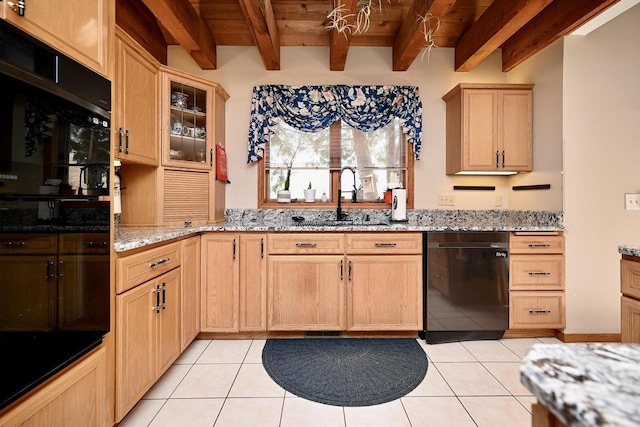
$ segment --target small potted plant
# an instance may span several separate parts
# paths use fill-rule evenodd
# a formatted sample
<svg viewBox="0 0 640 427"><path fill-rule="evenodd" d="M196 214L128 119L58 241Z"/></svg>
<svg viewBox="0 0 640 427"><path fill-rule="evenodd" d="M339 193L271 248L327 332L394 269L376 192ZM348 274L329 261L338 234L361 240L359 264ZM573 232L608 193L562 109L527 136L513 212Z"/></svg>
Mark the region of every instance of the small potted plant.
<svg viewBox="0 0 640 427"><path fill-rule="evenodd" d="M312 185L311 180L308 185L308 188L304 190L304 192L305 202L310 203L316 202L315 201L315 199L316 189L312 188Z"/></svg>

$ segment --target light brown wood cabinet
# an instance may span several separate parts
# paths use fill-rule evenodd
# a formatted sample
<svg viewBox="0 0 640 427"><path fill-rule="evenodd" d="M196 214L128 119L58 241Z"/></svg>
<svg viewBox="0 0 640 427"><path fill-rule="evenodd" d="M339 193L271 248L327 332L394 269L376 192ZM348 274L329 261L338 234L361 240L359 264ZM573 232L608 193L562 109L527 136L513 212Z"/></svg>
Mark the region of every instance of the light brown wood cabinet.
<svg viewBox="0 0 640 427"><path fill-rule="evenodd" d="M12 6L8 0L0 2L0 17L63 53L106 77L109 76L110 57L113 48L115 12L115 2L108 0L65 0L63 5L59 2L47 0L29 0L25 2L24 16L19 16L18 1L14 0Z"/></svg>
<svg viewBox="0 0 640 427"><path fill-rule="evenodd" d="M559 232L513 232L510 237L509 294L509 329L560 329L566 326L565 304L565 281L564 236Z"/></svg>
<svg viewBox="0 0 640 427"><path fill-rule="evenodd" d="M640 257L628 255L624 255L620 262L621 272L621 341L624 343L640 343Z"/></svg>
<svg viewBox="0 0 640 427"><path fill-rule="evenodd" d="M422 235L418 233L369 233L367 234L347 234L346 239L347 255L346 259L348 285L347 298L347 331L398 330L419 330L422 326Z"/></svg>
<svg viewBox="0 0 640 427"><path fill-rule="evenodd" d="M181 241L181 275L181 352L183 352L196 337L200 331L200 273L201 263L200 236L195 236Z"/></svg>
<svg viewBox="0 0 640 427"><path fill-rule="evenodd" d="M116 297L116 419L118 423L170 366L177 358L181 351L181 295L180 242L165 245L169 248L159 247L120 258L116 263L116 274L118 282L116 289L122 291ZM127 281L132 277L138 277L138 283ZM176 256L174 262L171 256ZM164 255L165 250L169 257Z"/></svg>
<svg viewBox="0 0 640 427"><path fill-rule="evenodd" d="M143 164L153 166L158 165L160 145L158 132L160 120L160 99L159 94L160 82L159 63L127 34L116 26L115 77L113 82L114 102L113 108L112 137L114 149L114 157L119 159L124 163Z"/></svg>
<svg viewBox="0 0 640 427"><path fill-rule="evenodd" d="M105 346L101 345L68 368L54 380L48 383L37 393L27 399L3 415L0 419L0 426L10 426L36 427L43 426L84 427L88 426L105 427L113 425L107 405L107 352Z"/></svg>
<svg viewBox="0 0 640 427"><path fill-rule="evenodd" d="M418 331L422 324L422 278L421 233L304 233L288 234L272 233L268 239L268 329L276 331Z"/></svg>
<svg viewBox="0 0 640 427"><path fill-rule="evenodd" d="M210 332L265 331L266 327L266 235L258 233L209 233L201 236L202 258L201 275L202 279L201 314L201 332Z"/></svg>
<svg viewBox="0 0 640 427"><path fill-rule="evenodd" d="M532 116L532 94L533 84L459 84L442 98L446 103L446 174L465 173L469 174L487 172L526 172L532 170Z"/></svg>

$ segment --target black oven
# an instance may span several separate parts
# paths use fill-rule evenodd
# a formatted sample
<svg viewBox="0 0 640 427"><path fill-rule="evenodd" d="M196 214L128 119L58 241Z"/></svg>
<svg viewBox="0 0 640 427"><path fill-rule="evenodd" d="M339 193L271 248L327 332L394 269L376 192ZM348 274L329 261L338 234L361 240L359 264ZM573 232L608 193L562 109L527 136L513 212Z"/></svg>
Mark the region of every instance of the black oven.
<svg viewBox="0 0 640 427"><path fill-rule="evenodd" d="M0 383L0 409L4 408L100 344L110 327L110 205L104 196L109 194L111 82L0 19L0 365L4 371Z"/></svg>

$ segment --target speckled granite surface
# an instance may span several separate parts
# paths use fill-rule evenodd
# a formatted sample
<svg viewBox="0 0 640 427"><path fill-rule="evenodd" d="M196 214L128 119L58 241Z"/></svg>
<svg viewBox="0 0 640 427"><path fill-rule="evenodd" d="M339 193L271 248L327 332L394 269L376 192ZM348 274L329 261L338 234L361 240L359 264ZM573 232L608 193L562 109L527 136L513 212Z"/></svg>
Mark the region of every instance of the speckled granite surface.
<svg viewBox="0 0 640 427"><path fill-rule="evenodd" d="M636 256L640 257L640 246L636 245L622 245L618 247L620 255L621 254L635 256Z"/></svg>
<svg viewBox="0 0 640 427"><path fill-rule="evenodd" d="M592 344L535 344L527 353L521 366L521 382L537 397L538 401L568 426L602 426L637 427L640 423L640 344L594 343Z"/></svg>
<svg viewBox="0 0 640 427"><path fill-rule="evenodd" d="M411 210L407 212L407 222L396 223L390 222L390 210L356 209L345 210L349 215L349 221L336 226L335 224L319 225L312 222L335 220L335 209L230 209L225 212L226 221L219 224L196 226L190 228L172 227L117 227L115 234L115 252L122 252L151 244L206 231L232 231L281 232L337 231L341 232L354 231L380 232L437 231L547 231L564 230L562 212L486 210ZM291 217L303 217L305 221L295 222Z"/></svg>

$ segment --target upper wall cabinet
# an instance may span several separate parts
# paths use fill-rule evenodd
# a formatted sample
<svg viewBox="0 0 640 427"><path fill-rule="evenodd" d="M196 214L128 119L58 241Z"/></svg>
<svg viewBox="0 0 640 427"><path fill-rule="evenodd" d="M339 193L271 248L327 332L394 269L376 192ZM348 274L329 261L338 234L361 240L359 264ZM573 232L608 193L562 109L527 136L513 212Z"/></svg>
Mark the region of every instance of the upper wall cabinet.
<svg viewBox="0 0 640 427"><path fill-rule="evenodd" d="M162 85L162 165L182 168L212 170L214 163L214 144L219 143L224 146L224 123L225 105L228 95L221 86L210 81L196 77L168 67L161 67Z"/></svg>
<svg viewBox="0 0 640 427"><path fill-rule="evenodd" d="M113 44L115 4L112 0L66 0L62 2L47 0L29 0L24 2L0 0L0 17L104 76L109 77L109 62L110 54Z"/></svg>
<svg viewBox="0 0 640 427"><path fill-rule="evenodd" d="M442 98L446 103L446 174L493 174L527 172L532 170L532 84L459 84Z"/></svg>
<svg viewBox="0 0 640 427"><path fill-rule="evenodd" d="M160 119L159 110L159 65L156 60L119 28L116 28L116 72L114 82L114 110L112 128L114 132L114 156L125 162L130 162L158 166L159 151L158 124Z"/></svg>

